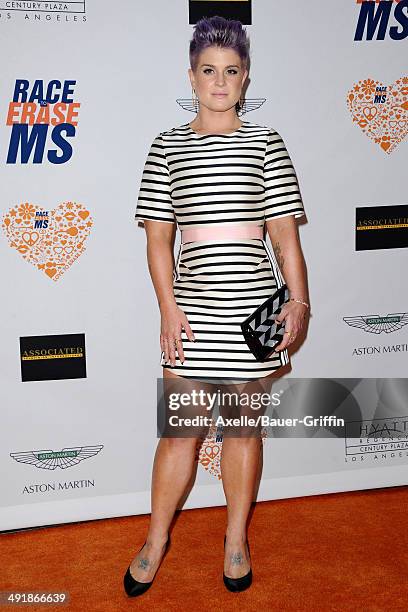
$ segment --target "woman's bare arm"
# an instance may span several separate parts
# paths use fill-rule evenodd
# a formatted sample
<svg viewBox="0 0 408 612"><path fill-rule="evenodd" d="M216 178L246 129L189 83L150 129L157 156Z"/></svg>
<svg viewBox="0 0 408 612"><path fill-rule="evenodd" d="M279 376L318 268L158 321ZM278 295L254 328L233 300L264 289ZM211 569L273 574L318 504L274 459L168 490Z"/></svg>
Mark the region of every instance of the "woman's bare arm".
<svg viewBox="0 0 408 612"><path fill-rule="evenodd" d="M309 303L306 276L306 266L301 246L296 222L293 215L288 215L280 218L270 219L265 222L278 264L289 290L290 297ZM307 307L297 302L292 301L284 305L277 319L280 323L285 318L285 331L289 331L295 336L300 332L306 313ZM285 334L284 339L274 350L283 350L289 343L290 334Z"/></svg>
<svg viewBox="0 0 408 612"><path fill-rule="evenodd" d="M175 299L173 291L174 248L175 237L176 233L176 224L158 221L148 220L144 221L146 236L147 258L149 272L152 280L160 309L165 304L171 304L175 303Z"/></svg>
<svg viewBox="0 0 408 612"><path fill-rule="evenodd" d="M147 255L148 267L157 298L161 314L161 325L160 344L166 361L170 359L171 365L175 365L175 339L179 340L177 349L180 360L184 362L184 354L181 339L181 331L183 327L190 341L194 341L194 335L185 314L178 306L175 299L173 288L174 254L174 244L177 224L150 220L144 220L147 242Z"/></svg>

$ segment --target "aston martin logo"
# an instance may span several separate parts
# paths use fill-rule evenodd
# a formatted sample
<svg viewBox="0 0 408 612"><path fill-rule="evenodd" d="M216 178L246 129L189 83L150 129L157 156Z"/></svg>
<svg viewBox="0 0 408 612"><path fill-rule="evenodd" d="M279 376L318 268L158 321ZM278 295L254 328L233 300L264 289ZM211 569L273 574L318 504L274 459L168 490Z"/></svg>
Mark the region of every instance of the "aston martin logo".
<svg viewBox="0 0 408 612"><path fill-rule="evenodd" d="M93 446L86 446L69 448L65 448L60 451L47 450L33 451L26 451L10 453L10 456L18 462L30 464L38 468L52 470L58 468L65 469L76 465L82 461L98 454L104 445L95 445Z"/></svg>
<svg viewBox="0 0 408 612"><path fill-rule="evenodd" d="M349 326L360 328L369 333L380 334L381 332L390 333L394 332L402 328L408 324L408 313L393 313L385 316L373 315L367 316L343 317L343 319Z"/></svg>

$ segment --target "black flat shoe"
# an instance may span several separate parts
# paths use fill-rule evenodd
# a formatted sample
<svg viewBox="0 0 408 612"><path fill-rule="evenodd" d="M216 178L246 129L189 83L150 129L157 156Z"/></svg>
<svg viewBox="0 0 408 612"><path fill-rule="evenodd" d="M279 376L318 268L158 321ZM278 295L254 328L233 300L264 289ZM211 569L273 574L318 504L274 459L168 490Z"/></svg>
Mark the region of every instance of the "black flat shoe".
<svg viewBox="0 0 408 612"><path fill-rule="evenodd" d="M130 564L124 577L124 587L126 594L130 597L134 597L142 594L148 590L154 581L154 577L150 582L142 582L135 580L130 571ZM170 533L165 545L165 550L161 560L159 566L156 571L157 572L163 559L167 552L170 544ZM139 553L142 549L146 542L144 543L139 551Z"/></svg>
<svg viewBox="0 0 408 612"><path fill-rule="evenodd" d="M250 568L249 572L243 576L238 578L233 578L226 576L223 571L223 580L225 585L229 591L234 592L239 592L244 590L250 587L252 583L252 568ZM249 556L250 556L249 542L247 541ZM224 535L224 548L225 550L226 537Z"/></svg>

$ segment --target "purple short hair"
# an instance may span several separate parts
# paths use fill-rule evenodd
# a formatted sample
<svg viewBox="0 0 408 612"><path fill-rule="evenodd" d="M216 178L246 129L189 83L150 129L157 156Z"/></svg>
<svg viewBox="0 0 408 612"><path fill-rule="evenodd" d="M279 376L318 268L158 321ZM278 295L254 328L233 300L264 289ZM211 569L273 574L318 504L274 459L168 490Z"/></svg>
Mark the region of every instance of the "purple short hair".
<svg viewBox="0 0 408 612"><path fill-rule="evenodd" d="M249 51L250 43L245 29L240 21L236 20L229 20L219 16L214 16L209 18L202 18L196 23L193 37L190 42L189 52L190 58L190 65L193 71L196 70L200 53L206 48L211 46L215 46L234 49L239 55L246 68L249 60Z"/></svg>

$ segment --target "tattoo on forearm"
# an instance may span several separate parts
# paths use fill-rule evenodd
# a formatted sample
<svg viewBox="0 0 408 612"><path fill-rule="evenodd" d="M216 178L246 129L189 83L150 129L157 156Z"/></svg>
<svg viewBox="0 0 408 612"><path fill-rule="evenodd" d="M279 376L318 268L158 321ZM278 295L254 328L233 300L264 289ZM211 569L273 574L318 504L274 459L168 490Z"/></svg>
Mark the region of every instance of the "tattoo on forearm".
<svg viewBox="0 0 408 612"><path fill-rule="evenodd" d="M281 247L279 242L276 242L274 249L278 265L282 273L283 273L284 262L284 258L282 254Z"/></svg>

